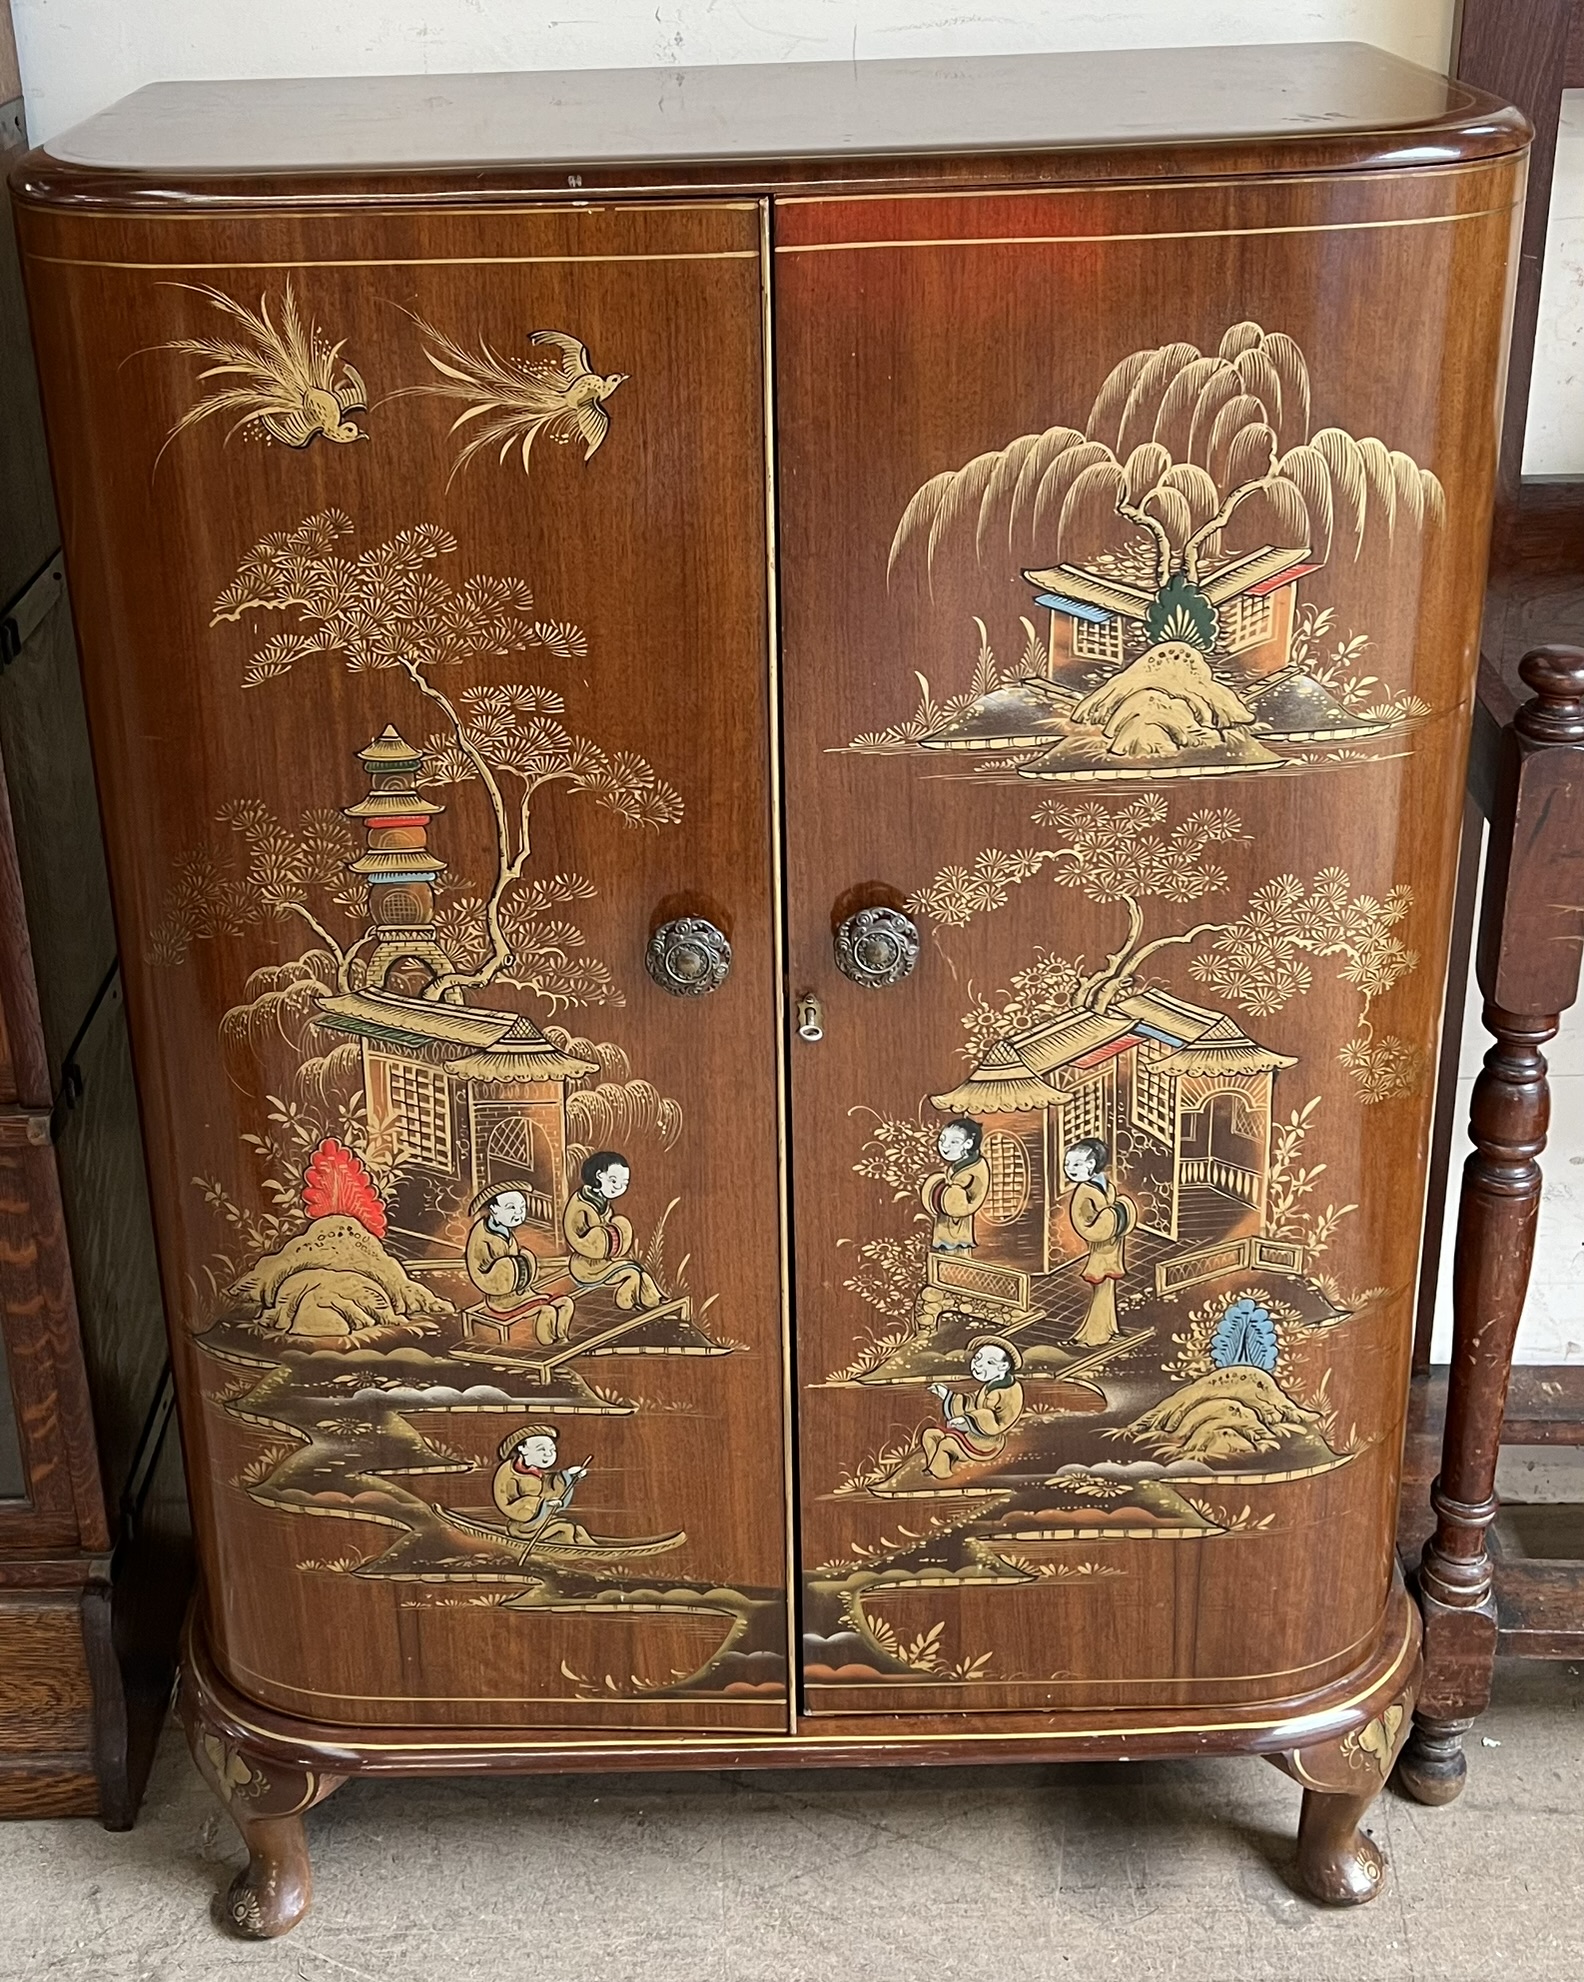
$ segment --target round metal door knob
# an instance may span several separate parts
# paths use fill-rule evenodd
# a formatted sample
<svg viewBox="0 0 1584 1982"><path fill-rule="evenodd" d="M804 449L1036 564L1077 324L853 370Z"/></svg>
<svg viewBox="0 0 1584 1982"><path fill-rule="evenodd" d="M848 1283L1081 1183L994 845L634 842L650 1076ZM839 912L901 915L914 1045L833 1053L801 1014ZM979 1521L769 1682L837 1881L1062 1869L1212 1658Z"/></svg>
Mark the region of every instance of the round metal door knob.
<svg viewBox="0 0 1584 1982"><path fill-rule="evenodd" d="M869 988L881 988L898 982L910 974L918 959L920 940L917 926L905 913L884 906L863 909L840 924L835 936L836 964L853 983Z"/></svg>
<svg viewBox="0 0 1584 1982"><path fill-rule="evenodd" d="M646 966L653 981L668 993L678 996L702 996L717 990L728 975L731 963L731 944L723 932L705 919L688 917L665 923L652 934L646 956Z"/></svg>

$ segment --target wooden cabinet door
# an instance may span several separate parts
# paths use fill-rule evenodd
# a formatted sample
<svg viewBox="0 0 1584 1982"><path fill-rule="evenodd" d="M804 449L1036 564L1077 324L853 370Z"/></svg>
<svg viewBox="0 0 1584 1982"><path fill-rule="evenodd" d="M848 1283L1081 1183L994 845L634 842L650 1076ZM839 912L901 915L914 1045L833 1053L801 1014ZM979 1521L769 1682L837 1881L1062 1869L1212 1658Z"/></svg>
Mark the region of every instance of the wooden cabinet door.
<svg viewBox="0 0 1584 1982"><path fill-rule="evenodd" d="M1493 411L1517 167L1507 160L1451 173L779 204L775 221L791 990L823 1005L823 1038L792 1042L805 1700L815 1713L1289 1702L1343 1677L1363 1659L1387 1601L1428 1115L1493 458ZM853 984L835 967L833 928L863 909L909 917L920 939L912 973L883 988Z"/></svg>
<svg viewBox="0 0 1584 1982"><path fill-rule="evenodd" d="M331 199L312 212L24 214L24 233L86 670L212 1638L224 1671L259 1701L339 1724L782 1728L786 1723L782 1323L767 651L762 214L754 203L403 212ZM652 934L686 920L718 929L727 950L682 942L680 996L645 971Z"/></svg>

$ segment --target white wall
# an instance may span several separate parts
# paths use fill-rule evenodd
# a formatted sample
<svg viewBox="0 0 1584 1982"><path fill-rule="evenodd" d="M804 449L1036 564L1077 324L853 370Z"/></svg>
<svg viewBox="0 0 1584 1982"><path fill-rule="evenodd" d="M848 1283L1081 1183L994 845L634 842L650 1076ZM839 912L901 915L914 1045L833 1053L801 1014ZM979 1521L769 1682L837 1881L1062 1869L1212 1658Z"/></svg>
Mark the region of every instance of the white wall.
<svg viewBox="0 0 1584 1982"><path fill-rule="evenodd" d="M1578 474L1584 467L1584 91L1569 91L1564 98L1549 222L1539 328L1525 454L1525 471L1535 475Z"/></svg>
<svg viewBox="0 0 1584 1982"><path fill-rule="evenodd" d="M1001 0L994 12L970 6L955 12L915 0L591 0L565 14L515 0L12 0L31 134L39 143L147 81L187 77L461 72L479 70L692 64L1328 39L1366 40L1428 66L1446 66L1455 0L1236 0ZM1561 142L1526 467L1533 473L1584 473L1584 105L1571 99ZM1519 1355L1529 1361L1584 1361L1584 1016L1581 1009L1557 1044L1553 1134L1536 1272ZM1484 1047L1475 1002L1465 1020L1462 1108ZM1437 1331L1445 1354L1447 1316Z"/></svg>

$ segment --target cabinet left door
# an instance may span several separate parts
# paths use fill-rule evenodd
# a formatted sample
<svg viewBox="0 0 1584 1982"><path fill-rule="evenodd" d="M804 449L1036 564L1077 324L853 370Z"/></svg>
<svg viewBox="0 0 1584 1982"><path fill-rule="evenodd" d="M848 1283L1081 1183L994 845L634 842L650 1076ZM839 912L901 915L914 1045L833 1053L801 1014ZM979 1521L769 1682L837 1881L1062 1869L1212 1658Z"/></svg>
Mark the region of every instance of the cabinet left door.
<svg viewBox="0 0 1584 1982"><path fill-rule="evenodd" d="M22 227L106 822L212 1646L231 1681L266 1705L344 1726L785 1728L787 1535L766 564L762 211L753 203L402 211L373 204L167 217L122 208L28 205Z"/></svg>

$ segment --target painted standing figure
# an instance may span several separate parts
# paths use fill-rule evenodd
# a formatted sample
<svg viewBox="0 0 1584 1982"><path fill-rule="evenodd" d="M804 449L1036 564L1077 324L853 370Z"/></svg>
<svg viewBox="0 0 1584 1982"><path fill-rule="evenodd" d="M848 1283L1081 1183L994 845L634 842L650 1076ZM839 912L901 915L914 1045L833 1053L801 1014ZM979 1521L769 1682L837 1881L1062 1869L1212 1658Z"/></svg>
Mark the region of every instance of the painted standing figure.
<svg viewBox="0 0 1584 1982"><path fill-rule="evenodd" d="M590 1545L592 1539L584 1528L564 1517L577 1486L588 1471L587 1462L557 1469L558 1433L553 1426L531 1424L508 1435L497 1450L501 1462L493 1478L493 1497L514 1539L554 1545Z"/></svg>
<svg viewBox="0 0 1584 1982"><path fill-rule="evenodd" d="M1119 1334L1115 1284L1126 1274L1125 1237L1137 1222L1137 1208L1132 1199L1118 1192L1109 1172L1110 1152L1107 1144L1099 1138L1086 1138L1069 1145L1064 1156L1064 1173L1074 1187L1069 1204L1070 1221L1087 1251L1081 1275L1093 1290L1084 1321L1072 1340L1075 1345L1090 1348L1104 1346Z"/></svg>
<svg viewBox="0 0 1584 1982"><path fill-rule="evenodd" d="M1000 1455L1024 1408L1024 1394L1018 1374L1022 1361L1020 1350L1003 1338L985 1335L969 1346L968 1373L979 1387L971 1395L955 1392L944 1382L929 1386L942 1402L944 1425L925 1427L918 1437L927 1472L933 1479L948 1480L962 1465L981 1464Z"/></svg>
<svg viewBox="0 0 1584 1982"><path fill-rule="evenodd" d="M608 1286L613 1290L616 1306L623 1311L661 1306L664 1298L656 1282L635 1257L633 1226L611 1207L627 1190L631 1169L624 1155L602 1150L589 1156L581 1166L581 1189L569 1200L563 1215L563 1231L569 1248L571 1276L580 1287Z"/></svg>
<svg viewBox="0 0 1584 1982"><path fill-rule="evenodd" d="M978 1123L961 1117L947 1121L938 1132L937 1147L945 1168L926 1179L921 1190L922 1203L932 1219L931 1250L938 1252L971 1251L975 1245L975 1215L989 1196L991 1167L982 1152L982 1131Z"/></svg>
<svg viewBox="0 0 1584 1982"><path fill-rule="evenodd" d="M498 1317L532 1319L538 1341L546 1345L568 1339L574 1306L570 1295L543 1285L542 1262L520 1243L518 1235L528 1218L528 1205L523 1185L491 1186L476 1197L470 1209L475 1216L465 1246L465 1265L471 1283L484 1295L487 1310Z"/></svg>

